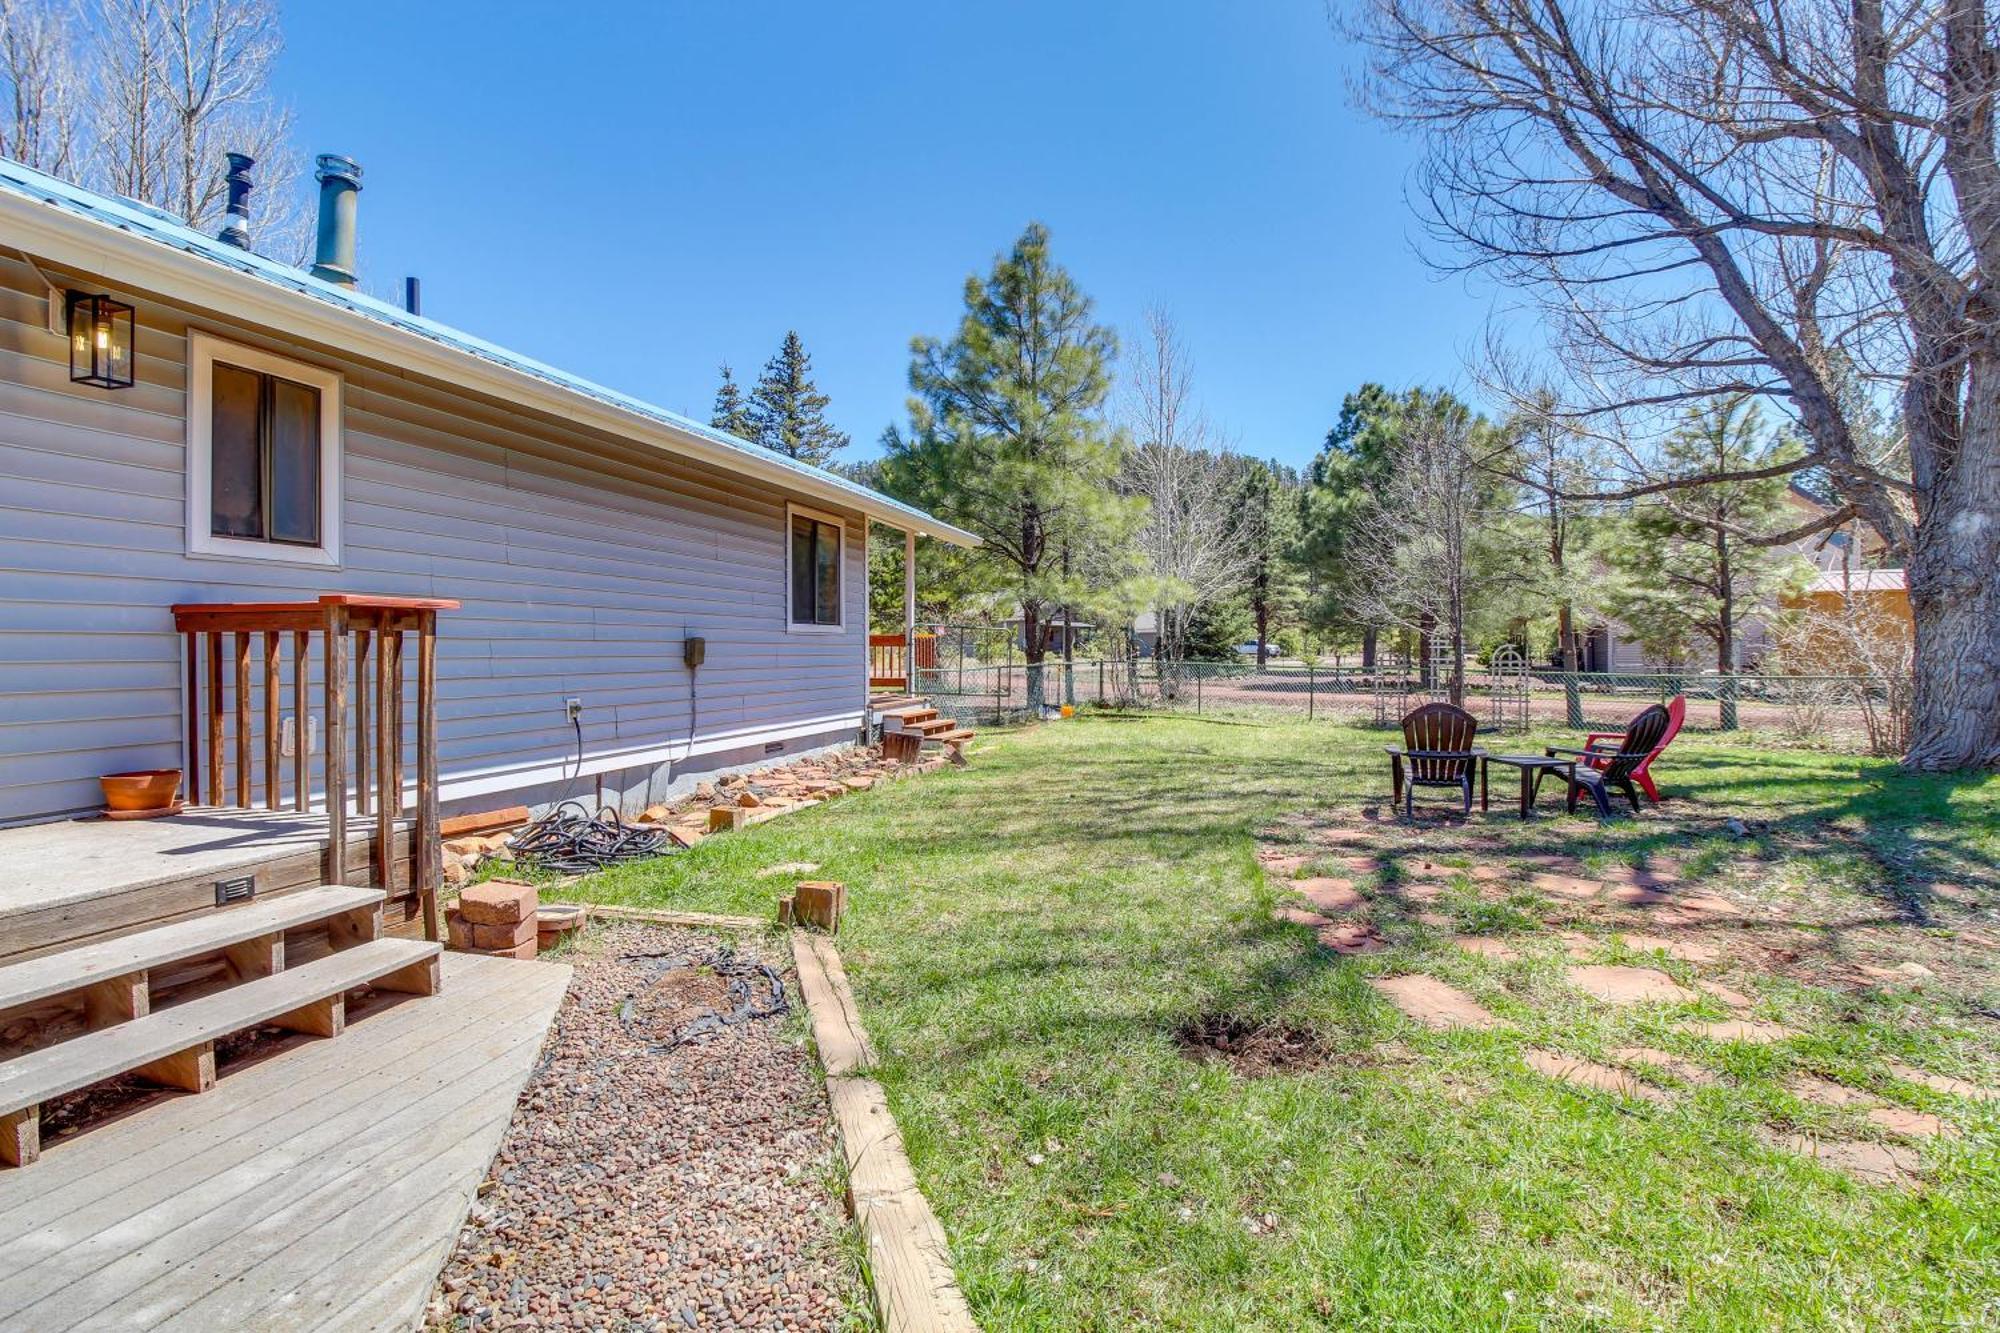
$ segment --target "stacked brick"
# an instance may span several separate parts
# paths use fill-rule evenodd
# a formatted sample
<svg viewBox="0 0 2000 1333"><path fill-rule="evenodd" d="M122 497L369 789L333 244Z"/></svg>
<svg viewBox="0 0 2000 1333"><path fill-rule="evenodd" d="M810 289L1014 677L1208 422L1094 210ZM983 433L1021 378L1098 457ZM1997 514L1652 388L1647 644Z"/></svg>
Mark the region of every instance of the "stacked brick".
<svg viewBox="0 0 2000 1333"><path fill-rule="evenodd" d="M450 947L465 952L522 959L535 959L538 947L538 891L534 885L518 881L497 879L466 887L447 919Z"/></svg>

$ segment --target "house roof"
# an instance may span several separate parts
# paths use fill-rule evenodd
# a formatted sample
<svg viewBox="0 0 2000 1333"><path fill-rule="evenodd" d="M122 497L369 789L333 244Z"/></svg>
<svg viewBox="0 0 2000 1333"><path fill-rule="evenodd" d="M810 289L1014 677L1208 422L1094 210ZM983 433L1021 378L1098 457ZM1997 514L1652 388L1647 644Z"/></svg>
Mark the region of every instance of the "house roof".
<svg viewBox="0 0 2000 1333"><path fill-rule="evenodd" d="M563 371L473 335L204 235L164 212L133 201L99 194L0 158L0 234L11 244L55 263L101 277L112 287L130 286L248 318L275 331L367 355L480 392L551 412L684 457L694 458L821 500L859 510L890 525L968 547L980 544L978 536L824 469L801 463L679 414Z"/></svg>

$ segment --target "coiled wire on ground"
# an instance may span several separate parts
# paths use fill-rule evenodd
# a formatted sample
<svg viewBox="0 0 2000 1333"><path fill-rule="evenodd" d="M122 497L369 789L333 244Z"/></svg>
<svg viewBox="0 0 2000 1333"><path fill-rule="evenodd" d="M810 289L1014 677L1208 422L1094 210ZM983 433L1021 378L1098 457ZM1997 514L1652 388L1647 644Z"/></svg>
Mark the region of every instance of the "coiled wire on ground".
<svg viewBox="0 0 2000 1333"><path fill-rule="evenodd" d="M726 945L709 951L695 954L636 953L620 955L620 962L643 965L651 972L650 985L659 985L669 973L686 968L707 970L725 983L731 1006L728 1010L709 1009L666 1034L664 1040L648 1029L639 1013L640 992L628 996L619 1006L620 1023L657 1053L671 1050L690 1041L729 1027L788 1013L789 1002L781 975L771 966L754 957L739 957Z"/></svg>
<svg viewBox="0 0 2000 1333"><path fill-rule="evenodd" d="M566 802L514 834L508 850L515 863L534 870L562 874L577 874L599 871L624 862L667 854L676 848L665 829L625 825L615 810L604 807L594 818L577 802Z"/></svg>

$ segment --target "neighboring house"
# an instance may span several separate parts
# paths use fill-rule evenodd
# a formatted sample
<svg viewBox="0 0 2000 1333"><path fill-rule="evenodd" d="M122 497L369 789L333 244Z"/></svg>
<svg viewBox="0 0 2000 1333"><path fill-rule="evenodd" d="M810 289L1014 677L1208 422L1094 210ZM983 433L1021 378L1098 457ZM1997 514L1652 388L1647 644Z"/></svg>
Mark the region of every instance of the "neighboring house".
<svg viewBox="0 0 2000 1333"><path fill-rule="evenodd" d="M977 538L876 493L355 291L351 274L358 167L322 157L321 250L312 274L280 265L130 201L113 200L0 160L0 824L51 819L98 805L100 773L184 763L185 675L172 604L310 600L330 591L459 599L439 624L439 794L446 812L578 797L638 806L709 771L854 739L867 719L866 536L869 521L967 546ZM131 387L102 388L73 379L65 320L72 295L103 294L132 307ZM705 663L683 666L683 641L705 639ZM303 719L309 748L321 733L317 716Z"/></svg>

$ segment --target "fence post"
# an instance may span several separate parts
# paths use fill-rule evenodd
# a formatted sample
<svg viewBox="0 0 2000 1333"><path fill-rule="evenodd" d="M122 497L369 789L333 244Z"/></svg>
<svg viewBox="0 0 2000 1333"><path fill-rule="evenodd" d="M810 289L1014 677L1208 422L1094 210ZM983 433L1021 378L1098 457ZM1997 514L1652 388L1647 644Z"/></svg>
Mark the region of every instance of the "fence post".
<svg viewBox="0 0 2000 1333"><path fill-rule="evenodd" d="M1316 669L1314 664L1308 661L1308 711L1309 721L1314 719L1316 694Z"/></svg>
<svg viewBox="0 0 2000 1333"><path fill-rule="evenodd" d="M1197 701L1197 714L1199 715L1202 710L1202 674L1198 666L1195 668L1195 678Z"/></svg>
<svg viewBox="0 0 2000 1333"><path fill-rule="evenodd" d="M1105 662L1100 658L1097 663L1097 675L1098 679L1096 697L1096 701L1101 707L1104 699L1105 669Z"/></svg>
<svg viewBox="0 0 2000 1333"><path fill-rule="evenodd" d="M1584 723L1577 672L1563 672L1566 710L1566 725L1572 729L1582 729Z"/></svg>
<svg viewBox="0 0 2000 1333"><path fill-rule="evenodd" d="M1720 706L1719 728L1724 731L1733 731L1738 729L1738 716L1736 679L1734 674L1726 674L1721 676L1718 682L1718 697Z"/></svg>

